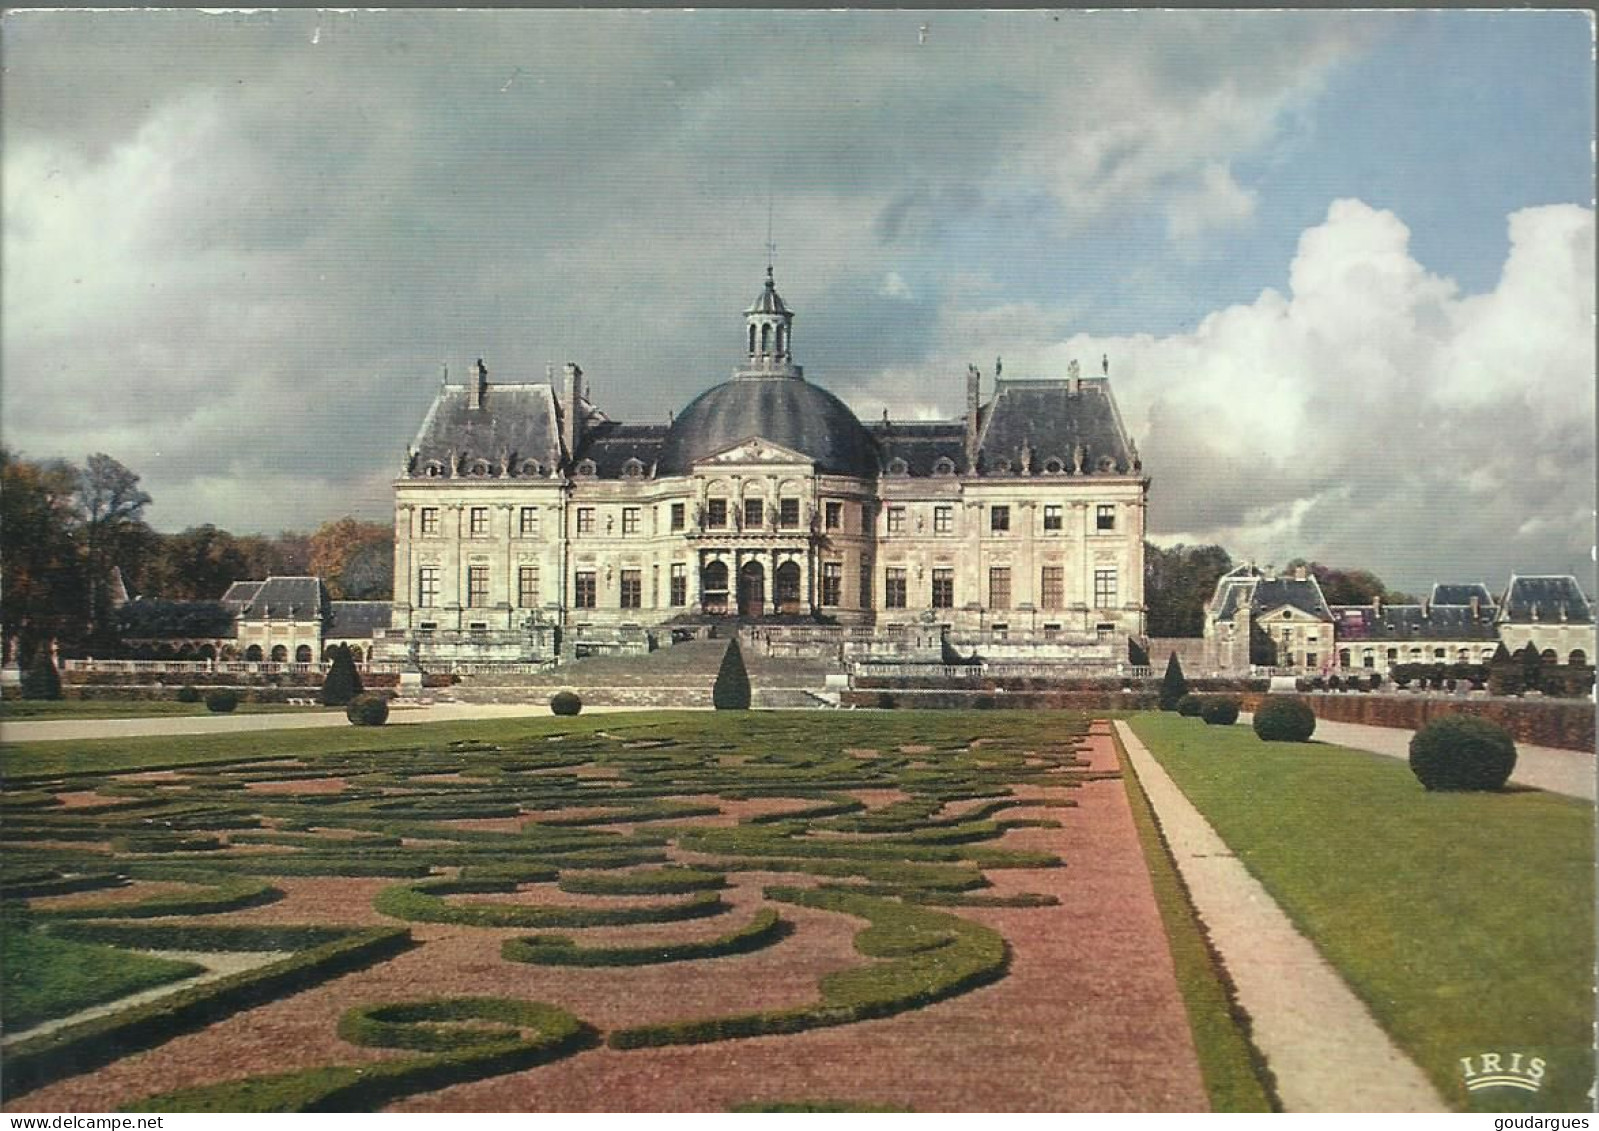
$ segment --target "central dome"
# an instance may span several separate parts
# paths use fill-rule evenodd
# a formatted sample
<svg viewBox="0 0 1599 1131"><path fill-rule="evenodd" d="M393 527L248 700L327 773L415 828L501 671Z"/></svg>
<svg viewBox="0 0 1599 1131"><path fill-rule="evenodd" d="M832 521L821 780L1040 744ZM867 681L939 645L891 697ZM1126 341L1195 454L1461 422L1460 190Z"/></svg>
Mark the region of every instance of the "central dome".
<svg viewBox="0 0 1599 1131"><path fill-rule="evenodd" d="M815 462L818 471L867 478L878 475L878 463L875 442L850 409L831 393L796 377L739 377L701 393L674 421L661 448L657 466L659 475L686 475L696 462L756 436L801 453Z"/></svg>

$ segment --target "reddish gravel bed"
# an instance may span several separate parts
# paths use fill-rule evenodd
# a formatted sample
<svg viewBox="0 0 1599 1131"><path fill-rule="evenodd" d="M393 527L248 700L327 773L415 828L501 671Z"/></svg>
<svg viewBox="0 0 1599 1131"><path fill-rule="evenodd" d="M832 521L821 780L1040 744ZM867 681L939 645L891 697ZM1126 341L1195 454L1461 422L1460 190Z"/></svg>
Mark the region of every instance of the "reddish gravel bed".
<svg viewBox="0 0 1599 1131"><path fill-rule="evenodd" d="M348 787L348 782L342 778L307 778L264 781L251 781L246 784L246 789L252 792L297 795L330 794L344 792Z"/></svg>
<svg viewBox="0 0 1599 1131"><path fill-rule="evenodd" d="M723 1110L739 1103L802 1099L839 1099L931 1111L1206 1110L1207 1102L1163 930L1121 781L1103 779L1070 792L1081 804L1076 810L1022 810L1062 818L1063 829L1019 829L1006 836L1005 847L1054 849L1069 861L1064 869L991 871L997 892L1029 890L1057 894L1061 907L1038 909L959 909L959 913L1002 930L1014 948L1012 973L996 985L900 1017L789 1036L757 1038L678 1048L590 1052L529 1072L462 1085L401 1102L396 1111L602 1111ZM1094 769L1115 767L1109 736L1100 735L1090 749ZM766 953L783 953L793 941Z"/></svg>

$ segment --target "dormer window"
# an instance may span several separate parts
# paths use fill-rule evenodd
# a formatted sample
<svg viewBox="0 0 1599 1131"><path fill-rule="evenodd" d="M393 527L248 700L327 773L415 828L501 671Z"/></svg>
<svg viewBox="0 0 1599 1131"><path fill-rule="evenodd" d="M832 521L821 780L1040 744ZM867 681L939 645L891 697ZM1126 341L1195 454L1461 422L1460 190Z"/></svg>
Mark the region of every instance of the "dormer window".
<svg viewBox="0 0 1599 1131"><path fill-rule="evenodd" d="M581 478L593 478L597 473L597 468L595 462L591 459L586 458L578 462L576 469L576 475Z"/></svg>
<svg viewBox="0 0 1599 1131"><path fill-rule="evenodd" d="M444 472L443 465L437 461L431 461L424 467L424 476L431 478L443 477Z"/></svg>
<svg viewBox="0 0 1599 1131"><path fill-rule="evenodd" d="M993 475L1009 475L1012 471L1012 467L1011 462L1007 459L1000 459L995 462L991 470Z"/></svg>
<svg viewBox="0 0 1599 1131"><path fill-rule="evenodd" d="M622 474L625 479L637 479L643 477L645 469L641 461L635 458L630 458L623 464Z"/></svg>
<svg viewBox="0 0 1599 1131"><path fill-rule="evenodd" d="M904 476L908 475L908 464L904 459L896 457L890 460L887 467L887 473L892 476Z"/></svg>
<svg viewBox="0 0 1599 1131"><path fill-rule="evenodd" d="M955 464L949 457L941 457L933 464L932 474L936 476L951 476L955 474Z"/></svg>
<svg viewBox="0 0 1599 1131"><path fill-rule="evenodd" d="M543 469L539 461L533 459L529 459L522 462L520 469L521 474L525 476L534 477L542 475Z"/></svg>
<svg viewBox="0 0 1599 1131"><path fill-rule="evenodd" d="M479 459L473 462L470 467L469 474L474 477L482 477L488 475L490 469L487 461Z"/></svg>
<svg viewBox="0 0 1599 1131"><path fill-rule="evenodd" d="M1064 470L1064 464L1062 460L1058 458L1052 457L1044 462L1043 469L1046 474L1062 474Z"/></svg>

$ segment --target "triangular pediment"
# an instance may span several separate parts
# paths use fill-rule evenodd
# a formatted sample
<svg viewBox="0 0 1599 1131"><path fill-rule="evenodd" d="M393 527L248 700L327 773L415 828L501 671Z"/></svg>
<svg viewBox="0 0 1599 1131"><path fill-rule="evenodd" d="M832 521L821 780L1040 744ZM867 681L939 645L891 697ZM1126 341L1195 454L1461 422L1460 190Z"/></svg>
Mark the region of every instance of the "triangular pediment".
<svg viewBox="0 0 1599 1131"><path fill-rule="evenodd" d="M810 465L814 462L809 456L758 436L746 439L697 461L697 465L757 464Z"/></svg>

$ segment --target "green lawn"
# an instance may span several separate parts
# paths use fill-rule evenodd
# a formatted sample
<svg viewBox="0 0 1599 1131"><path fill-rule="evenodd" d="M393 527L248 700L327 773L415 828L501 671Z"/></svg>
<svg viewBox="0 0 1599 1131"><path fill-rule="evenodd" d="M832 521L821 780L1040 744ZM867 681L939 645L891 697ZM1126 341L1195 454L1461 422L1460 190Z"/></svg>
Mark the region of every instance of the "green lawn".
<svg viewBox="0 0 1599 1131"><path fill-rule="evenodd" d="M69 1016L84 1009L203 972L202 966L101 946L41 936L8 924L0 933L0 947L5 959L0 964L0 993L5 1031L12 1034L52 1019Z"/></svg>
<svg viewBox="0 0 1599 1131"><path fill-rule="evenodd" d="M1196 807L1454 1105L1465 1108L1531 1104L1538 1110L1586 1110L1593 1077L1594 866L1593 807L1581 801L1529 790L1486 794L1426 793L1401 761L1331 746L1262 743L1244 726L1221 728L1170 715L1136 716L1131 725ZM1543 1090L1534 1097L1501 1089L1470 1094L1463 1088L1460 1058L1488 1052L1542 1056L1548 1064Z"/></svg>
<svg viewBox="0 0 1599 1131"><path fill-rule="evenodd" d="M212 714L203 703L182 703L173 701L117 700L35 700L7 699L0 706L0 717L8 721L44 721L163 717L197 717ZM239 703L235 713L278 713L337 709L329 708L292 706L279 703ZM307 697L315 697L315 688L307 690Z"/></svg>

